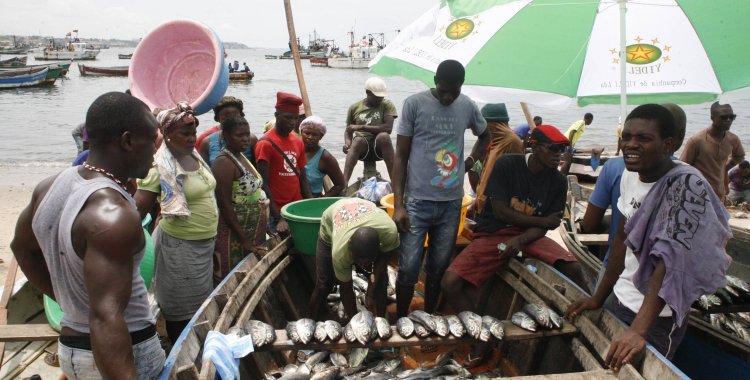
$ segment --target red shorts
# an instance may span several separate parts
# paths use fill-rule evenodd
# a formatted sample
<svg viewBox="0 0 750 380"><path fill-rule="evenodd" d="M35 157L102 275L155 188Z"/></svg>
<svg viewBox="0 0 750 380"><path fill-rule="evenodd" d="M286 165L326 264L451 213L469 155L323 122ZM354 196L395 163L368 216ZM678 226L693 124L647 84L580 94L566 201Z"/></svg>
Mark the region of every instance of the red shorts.
<svg viewBox="0 0 750 380"><path fill-rule="evenodd" d="M503 258L498 251L498 245L524 232L521 228L507 228L491 234L479 233L474 234L474 240L456 257L447 270L456 274L478 287L482 286L493 274L507 262L508 258ZM558 261L575 262L575 257L552 239L543 236L535 241L521 248L524 256L538 259L550 265Z"/></svg>

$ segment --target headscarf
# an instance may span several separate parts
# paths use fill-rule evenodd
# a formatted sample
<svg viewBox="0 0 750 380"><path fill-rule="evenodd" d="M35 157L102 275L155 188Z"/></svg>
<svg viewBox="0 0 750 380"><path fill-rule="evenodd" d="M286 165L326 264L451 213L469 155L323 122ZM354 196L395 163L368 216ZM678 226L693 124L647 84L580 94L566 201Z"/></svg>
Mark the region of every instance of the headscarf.
<svg viewBox="0 0 750 380"><path fill-rule="evenodd" d="M195 114L191 106L185 101L180 101L173 109L162 110L157 114L156 119L160 126L160 129L163 135L167 135L170 129L175 126L178 121L186 117L190 120L195 122L196 128L200 122L195 116Z"/></svg>
<svg viewBox="0 0 750 380"><path fill-rule="evenodd" d="M301 133L307 128L313 127L317 128L321 131L324 136L327 131L324 120L318 116L314 115L306 118L301 123L299 128Z"/></svg>

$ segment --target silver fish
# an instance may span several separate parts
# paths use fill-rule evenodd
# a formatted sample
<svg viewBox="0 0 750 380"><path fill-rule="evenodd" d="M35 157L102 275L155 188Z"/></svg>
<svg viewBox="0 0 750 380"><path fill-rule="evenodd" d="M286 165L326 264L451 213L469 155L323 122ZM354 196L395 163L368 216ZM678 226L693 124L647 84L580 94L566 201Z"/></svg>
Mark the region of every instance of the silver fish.
<svg viewBox="0 0 750 380"><path fill-rule="evenodd" d="M749 284L745 281L737 277L731 275L727 275L726 278L729 284L733 287L746 293L750 293L750 284Z"/></svg>
<svg viewBox="0 0 750 380"><path fill-rule="evenodd" d="M361 377L361 379L366 380L388 380L392 379L392 375L384 373L378 373L373 371L368 375L364 377Z"/></svg>
<svg viewBox="0 0 750 380"><path fill-rule="evenodd" d="M381 317L375 317L375 325L379 338L383 340L387 340L391 336L392 332L390 325L386 319Z"/></svg>
<svg viewBox="0 0 750 380"><path fill-rule="evenodd" d="M348 362L346 358L343 354L335 352L330 353L330 359L331 363L335 366L342 367L346 367L348 366Z"/></svg>
<svg viewBox="0 0 750 380"><path fill-rule="evenodd" d="M489 341L491 334L489 329L490 327L488 323L487 323L483 320L480 331L479 338L478 338L480 341L487 342Z"/></svg>
<svg viewBox="0 0 750 380"><path fill-rule="evenodd" d="M746 341L750 340L750 329L745 325L741 322L733 319L732 323L737 333L737 336Z"/></svg>
<svg viewBox="0 0 750 380"><path fill-rule="evenodd" d="M431 332L434 332L436 329L436 323L430 314L420 310L416 310L411 313L407 316L413 321L421 324Z"/></svg>
<svg viewBox="0 0 750 380"><path fill-rule="evenodd" d="M350 353L349 359L349 363L350 367L357 367L361 365L364 361L369 351L369 348L353 348Z"/></svg>
<svg viewBox="0 0 750 380"><path fill-rule="evenodd" d="M293 341L294 343L298 343L300 342L300 338L297 332L296 326L296 322L288 322L286 327L286 331L287 337Z"/></svg>
<svg viewBox="0 0 750 380"><path fill-rule="evenodd" d="M397 276L398 271L396 269L389 265L388 267L387 265L388 287L388 294L395 294L395 292ZM393 293L390 293L392 289Z"/></svg>
<svg viewBox="0 0 750 380"><path fill-rule="evenodd" d="M361 376L365 376L369 374L369 370L365 371L367 367L363 366L358 366L356 367L341 367L341 372L340 370L339 376L346 378L347 376L351 376L356 374L358 380L359 379L361 374Z"/></svg>
<svg viewBox="0 0 750 380"><path fill-rule="evenodd" d="M551 321L554 328L559 329L563 327L564 323L563 318L556 312L550 308L551 307L545 305L545 307L549 315Z"/></svg>
<svg viewBox="0 0 750 380"><path fill-rule="evenodd" d="M298 366L294 364L290 363L283 367L282 372L285 373L293 373L297 371Z"/></svg>
<svg viewBox="0 0 750 380"><path fill-rule="evenodd" d="M371 312L367 310L363 310L354 316L349 323L356 338L362 345L367 344L371 340L374 326L374 316Z"/></svg>
<svg viewBox="0 0 750 380"><path fill-rule="evenodd" d="M325 322L316 322L315 326L314 335L315 339L319 342L324 342L327 338L328 337L325 326Z"/></svg>
<svg viewBox="0 0 750 380"><path fill-rule="evenodd" d="M310 376L309 374L300 373L294 372L296 373L287 373L282 376L279 380L307 380L311 377Z"/></svg>
<svg viewBox="0 0 750 380"><path fill-rule="evenodd" d="M326 369L327 368L332 367L329 363L325 362L321 362L314 365L312 365L311 370L312 373L318 373Z"/></svg>
<svg viewBox="0 0 750 380"><path fill-rule="evenodd" d="M707 310L712 307L721 305L721 301L717 296L712 294L707 294L709 295L703 295L699 298L698 302L701 307L705 310Z"/></svg>
<svg viewBox="0 0 750 380"><path fill-rule="evenodd" d="M750 312L736 312L738 313L733 313L733 317L738 320L740 320L745 323L746 326L750 326Z"/></svg>
<svg viewBox="0 0 750 380"><path fill-rule="evenodd" d="M414 332L419 338L423 338L428 337L431 333L432 332L420 323L415 321L413 321L414 328Z"/></svg>
<svg viewBox="0 0 750 380"><path fill-rule="evenodd" d="M449 328L447 319L443 316L437 315L432 316L432 317L435 322L436 327L434 331L435 333L441 337L445 337L448 336L449 332Z"/></svg>
<svg viewBox="0 0 750 380"><path fill-rule="evenodd" d="M502 322L496 318L488 315L482 316L482 322L483 330L486 326L490 334L499 340L502 340L504 336L504 328Z"/></svg>
<svg viewBox="0 0 750 380"><path fill-rule="evenodd" d="M481 326L482 320L480 316L470 311L463 311L458 314L458 317L463 324L464 327L471 337L478 339L481 331Z"/></svg>
<svg viewBox="0 0 750 380"><path fill-rule="evenodd" d="M330 303L331 302L336 302L340 301L341 297L339 293L331 293L326 297L326 301Z"/></svg>
<svg viewBox="0 0 750 380"><path fill-rule="evenodd" d="M741 297L738 291L733 287L728 284L722 288L733 297L738 298L740 298Z"/></svg>
<svg viewBox="0 0 750 380"><path fill-rule="evenodd" d="M414 332L414 325L411 319L403 317L398 319L396 324L399 335L403 338L408 338L412 336Z"/></svg>
<svg viewBox="0 0 750 380"><path fill-rule="evenodd" d="M301 342L305 344L309 343L312 339L314 335L316 324L314 320L308 318L299 319L296 323L296 327L297 333Z"/></svg>
<svg viewBox="0 0 750 380"><path fill-rule="evenodd" d="M537 328L536 322L527 314L522 311L520 311L513 314L511 319L512 323L520 327L529 331L536 332Z"/></svg>
<svg viewBox="0 0 750 380"><path fill-rule="evenodd" d="M401 364L401 359L387 359L380 362L374 367L372 369L373 372L384 373L393 373Z"/></svg>
<svg viewBox="0 0 750 380"><path fill-rule="evenodd" d="M530 316L542 327L550 330L553 326L549 313L544 305L537 304L533 304L529 303L523 307L523 311Z"/></svg>
<svg viewBox="0 0 750 380"><path fill-rule="evenodd" d="M357 339L352 328L351 323L350 323L345 326L344 331L344 337L347 342L352 343L357 341Z"/></svg>
<svg viewBox="0 0 750 380"><path fill-rule="evenodd" d="M330 367L314 374L309 380L333 380L339 377L340 368L339 367Z"/></svg>
<svg viewBox="0 0 750 380"><path fill-rule="evenodd" d="M311 367L315 366L317 364L321 363L328 357L329 353L326 351L320 351L310 356L309 356L305 362L305 364Z"/></svg>
<svg viewBox="0 0 750 380"><path fill-rule="evenodd" d="M299 374L303 374L309 377L311 373L311 367L306 364L300 364L302 365L298 366L297 370L295 373Z"/></svg>
<svg viewBox="0 0 750 380"><path fill-rule="evenodd" d="M467 333L463 325L458 317L454 315L450 315L445 317L447 321L450 332L453 336L459 338L463 337Z"/></svg>
<svg viewBox="0 0 750 380"><path fill-rule="evenodd" d="M250 320L245 324L244 328L245 332L252 336L254 347L261 347L270 344L274 342L276 337L274 328L268 324L261 321L254 320Z"/></svg>
<svg viewBox="0 0 750 380"><path fill-rule="evenodd" d="M368 281L364 279L357 275L353 275L352 278L353 283L353 287L357 289L361 292L366 292L368 287Z"/></svg>
<svg viewBox="0 0 750 380"><path fill-rule="evenodd" d="M341 337L342 333L342 328L340 324L336 321L332 320L328 320L324 322L325 328L326 333L329 339L334 342L338 341Z"/></svg>

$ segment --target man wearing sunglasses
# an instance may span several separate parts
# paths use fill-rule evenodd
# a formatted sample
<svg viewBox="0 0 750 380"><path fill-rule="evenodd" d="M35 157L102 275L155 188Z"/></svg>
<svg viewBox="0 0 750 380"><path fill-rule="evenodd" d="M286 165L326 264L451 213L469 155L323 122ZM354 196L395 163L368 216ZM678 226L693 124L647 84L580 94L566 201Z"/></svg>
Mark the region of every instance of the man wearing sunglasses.
<svg viewBox="0 0 750 380"><path fill-rule="evenodd" d="M357 311L351 272L355 270L368 278L368 288L365 299L367 308L378 316L384 316L387 298L387 261L395 256L400 244L399 234L395 224L388 214L369 201L357 198L345 198L328 207L322 215L316 255L316 283L309 305L311 318L319 320L320 311L334 284L339 284L342 302L348 319L353 317Z"/></svg>
<svg viewBox="0 0 750 380"><path fill-rule="evenodd" d="M745 153L738 136L729 131L732 124L737 115L733 113L732 105L716 102L711 105L711 117L712 123L710 127L700 131L691 137L687 142L679 160L696 167L708 181L718 197L723 200L728 191L727 171L744 160Z"/></svg>

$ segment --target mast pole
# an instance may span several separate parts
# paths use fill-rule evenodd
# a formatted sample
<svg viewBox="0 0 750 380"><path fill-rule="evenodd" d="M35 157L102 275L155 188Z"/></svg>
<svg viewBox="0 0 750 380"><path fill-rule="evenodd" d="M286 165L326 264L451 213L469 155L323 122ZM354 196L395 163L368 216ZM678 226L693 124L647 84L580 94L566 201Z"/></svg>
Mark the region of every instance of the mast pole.
<svg viewBox="0 0 750 380"><path fill-rule="evenodd" d="M291 0L284 0L285 9L290 43L293 58L297 77L301 95L304 103L305 113L308 117L312 115L312 111L302 69L299 48L294 25L291 4Z"/></svg>

